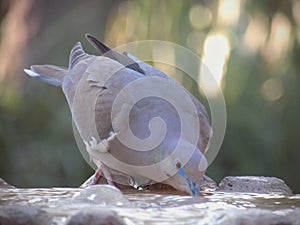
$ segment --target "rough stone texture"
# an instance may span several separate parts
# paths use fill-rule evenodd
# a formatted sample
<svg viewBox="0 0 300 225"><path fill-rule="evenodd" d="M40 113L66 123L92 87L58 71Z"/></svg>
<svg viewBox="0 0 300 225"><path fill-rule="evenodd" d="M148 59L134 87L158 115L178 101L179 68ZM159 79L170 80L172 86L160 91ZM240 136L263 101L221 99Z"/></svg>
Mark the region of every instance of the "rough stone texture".
<svg viewBox="0 0 300 225"><path fill-rule="evenodd" d="M216 190L217 186L216 182L211 178L205 175L202 178L200 187L202 191L212 191Z"/></svg>
<svg viewBox="0 0 300 225"><path fill-rule="evenodd" d="M211 224L220 225L300 225L300 208L292 211L284 210L286 211L274 212L269 210L255 209L249 209L245 210L241 209L233 209L231 210L227 210L223 212L219 212L220 215L213 217L217 219L211 221Z"/></svg>
<svg viewBox="0 0 300 225"><path fill-rule="evenodd" d="M253 176L228 176L223 179L216 190L218 191L241 192L255 193L272 194L280 194L291 195L292 193L291 189L284 183L284 181L278 178L273 177Z"/></svg>
<svg viewBox="0 0 300 225"><path fill-rule="evenodd" d="M149 189L141 191L131 190L124 195L117 188L106 185L94 185L84 189L64 188L36 189L0 189L0 204L8 204L12 206L0 206L0 225L25 225L29 224L54 225L72 225L125 224L178 224L200 224L233 225L300 225L300 194L286 195L290 190L280 179L267 177L226 177L217 189L224 192L203 191L200 197L193 198L177 191L170 191L169 187L158 184L151 185ZM205 181L210 186L211 182L210 178L204 177ZM42 206L43 210L29 205ZM254 192L268 194L250 194ZM73 196L74 201L70 200Z"/></svg>
<svg viewBox="0 0 300 225"><path fill-rule="evenodd" d="M4 180L1 178L0 179L0 189L2 189L7 188L5 189L10 188L15 188L15 187L9 184Z"/></svg>
<svg viewBox="0 0 300 225"><path fill-rule="evenodd" d="M86 209L76 213L70 217L66 224L67 225L123 225L124 223L120 217L118 216L116 212L110 210L100 209L96 209L92 208L94 209Z"/></svg>
<svg viewBox="0 0 300 225"><path fill-rule="evenodd" d="M48 225L52 224L52 217L46 212L34 206L0 206L0 224L3 225Z"/></svg>

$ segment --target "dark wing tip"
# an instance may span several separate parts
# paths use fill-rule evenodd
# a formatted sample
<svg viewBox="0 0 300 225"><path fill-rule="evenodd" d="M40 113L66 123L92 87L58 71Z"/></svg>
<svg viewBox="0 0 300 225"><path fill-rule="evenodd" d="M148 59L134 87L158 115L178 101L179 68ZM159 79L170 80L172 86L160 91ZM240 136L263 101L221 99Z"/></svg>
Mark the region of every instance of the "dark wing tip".
<svg viewBox="0 0 300 225"><path fill-rule="evenodd" d="M90 44L100 51L101 54L114 60L120 63L126 67L130 69L134 70L140 73L145 74L145 73L140 67L137 62L136 62L130 58L125 54L121 54L111 49L96 38L90 34L86 33L88 34L85 34L86 39L88 40Z"/></svg>
<svg viewBox="0 0 300 225"><path fill-rule="evenodd" d="M88 40L90 44L100 51L101 54L104 54L110 51L111 49L100 41L95 37L92 35L87 33L86 35L85 33L85 38Z"/></svg>

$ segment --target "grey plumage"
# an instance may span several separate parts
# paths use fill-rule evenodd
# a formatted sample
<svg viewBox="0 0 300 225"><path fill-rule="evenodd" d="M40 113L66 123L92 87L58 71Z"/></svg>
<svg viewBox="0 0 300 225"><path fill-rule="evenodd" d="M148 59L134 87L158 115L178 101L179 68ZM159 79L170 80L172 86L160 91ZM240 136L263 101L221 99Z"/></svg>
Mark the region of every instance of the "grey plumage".
<svg viewBox="0 0 300 225"><path fill-rule="evenodd" d="M179 118L177 113L173 106L157 98L146 98L142 101L138 102L132 107L129 122L130 127L113 130L113 123L120 124L124 120L122 111L131 104L131 94L133 99L134 93L129 93L129 97L119 106L120 112L112 118L111 114L114 102L119 93L128 85L135 81L149 77L156 77L168 80L176 85L179 85L165 74L157 69L139 60L128 53L121 54L110 49L91 35L86 35L87 39L98 49L103 56L95 56L85 53L79 41L71 50L68 68L59 67L50 65L32 65L30 70L25 69L25 72L30 76L53 85L61 86L65 95L72 113L73 119L86 146L91 158L98 167L108 167L108 170L124 172L130 177L143 183L151 181L150 177L141 170L127 170L121 165L107 166L109 157L113 156L119 160L126 163L137 166L145 166L153 164L169 155L175 146L174 139L178 138L180 134L180 123L173 122ZM207 113L203 105L192 95L182 87L180 88L189 95L196 108L195 116L199 119L200 126L199 139L194 153L190 161L185 165L186 177L181 177L179 173L169 177L165 182L180 190L189 191L187 186L193 187L194 183L199 183L204 172L195 171L195 168L204 157L202 153L207 147L209 139L212 133ZM153 150L146 153L142 151L134 151L123 145L117 137L117 133L131 131L142 140L150 136L148 124L154 115L163 118L166 124L168 132L164 141ZM190 179L187 185L186 179ZM187 109L186 114L190 113ZM184 148L181 153L184 154Z"/></svg>

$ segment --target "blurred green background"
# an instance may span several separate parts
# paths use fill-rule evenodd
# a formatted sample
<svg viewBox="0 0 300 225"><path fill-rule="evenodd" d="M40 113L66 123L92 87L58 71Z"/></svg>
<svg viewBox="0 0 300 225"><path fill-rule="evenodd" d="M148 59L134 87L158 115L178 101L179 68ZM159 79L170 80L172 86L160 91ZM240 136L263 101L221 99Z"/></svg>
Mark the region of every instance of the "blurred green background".
<svg viewBox="0 0 300 225"><path fill-rule="evenodd" d="M88 1L32 0L1 0L0 6L0 176L17 187L78 186L93 173L91 169L80 154L73 135L70 113L65 99L60 89L29 78L24 74L23 69L33 64L48 64L67 65L69 50L78 41L82 42L87 52L97 53L84 39L84 33L92 33L112 47L137 40L154 39L173 42L190 49L206 60L222 86L227 106L227 128L225 138L219 154L206 173L217 181L228 175L253 175L274 176L284 179L294 192L300 192L300 42L300 1L272 0L262 0L176 1L148 1L92 0Z"/></svg>

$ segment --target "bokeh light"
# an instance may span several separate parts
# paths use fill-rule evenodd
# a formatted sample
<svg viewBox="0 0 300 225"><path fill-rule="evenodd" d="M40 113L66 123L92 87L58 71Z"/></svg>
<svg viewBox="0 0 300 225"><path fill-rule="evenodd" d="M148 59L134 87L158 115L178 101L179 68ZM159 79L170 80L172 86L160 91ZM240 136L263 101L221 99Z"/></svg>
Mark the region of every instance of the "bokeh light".
<svg viewBox="0 0 300 225"><path fill-rule="evenodd" d="M223 76L225 71L227 59L228 59L230 51L230 45L228 40L226 36L221 34L212 34L207 37L204 43L204 49L202 66L200 67L199 76L199 81L200 85L206 88L213 95L217 88L216 84L208 74L204 74L204 66L208 66L208 67L214 78L217 82L218 86L220 86L222 81Z"/></svg>
<svg viewBox="0 0 300 225"><path fill-rule="evenodd" d="M81 41L87 53L98 54L84 39L85 32L93 34L112 47L133 41L148 40L159 40L173 42L188 48L201 57L223 91L227 109L227 129L222 148L215 160L208 169L208 175L217 181L228 175L257 175L276 176L286 181L295 192L300 192L300 176L295 176L295 171L300 171L299 156L299 139L300 89L300 0L289 1L281 0L268 1L252 0L182 1L137 1L102 1L94 0L86 1L74 0L71 5L68 1L50 0L2 0L0 4L0 167L0 176L18 187L47 186L78 186L93 172L85 162L77 148L73 135L70 112L60 89L29 79L22 71L33 64L52 64L67 66L69 51L77 41ZM155 65L179 81L207 105L196 84L191 85L179 71L167 65L155 62ZM185 58L175 57L174 49L157 47L149 51L157 58L172 60L176 64L179 59L185 64ZM195 75L199 75L199 84L210 89L213 96L215 88L201 66L195 69ZM135 50L143 55L143 48Z"/></svg>

